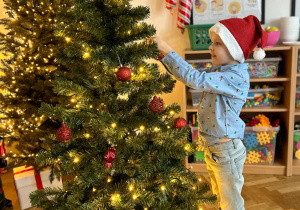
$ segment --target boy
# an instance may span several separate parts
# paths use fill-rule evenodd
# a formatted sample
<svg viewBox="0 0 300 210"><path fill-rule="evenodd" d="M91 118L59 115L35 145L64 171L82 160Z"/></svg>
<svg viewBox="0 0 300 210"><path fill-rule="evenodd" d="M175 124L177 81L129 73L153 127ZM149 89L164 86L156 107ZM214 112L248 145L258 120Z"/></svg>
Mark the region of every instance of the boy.
<svg viewBox="0 0 300 210"><path fill-rule="evenodd" d="M199 138L205 149L205 158L207 165L207 169L211 179L213 193L217 195L219 208L223 210L244 210L244 201L241 195L241 192L244 181L242 173L244 164L246 157L246 149L241 140L244 138L244 131L245 125L239 116L242 107L246 100L249 88L249 83L248 64L244 62L249 56L260 40L262 49L267 41L267 34L261 27L259 20L254 16L250 15L243 19L238 18L234 18L223 20L214 25L209 31L210 36L212 43L209 48L213 66L210 70L200 71L194 69L186 62L167 44L158 38L155 39L159 49L165 56L161 61L169 72L186 85L194 89L198 89L203 91L203 93L198 111L198 120ZM264 51L260 49L254 52L254 59L261 60L265 55Z"/></svg>

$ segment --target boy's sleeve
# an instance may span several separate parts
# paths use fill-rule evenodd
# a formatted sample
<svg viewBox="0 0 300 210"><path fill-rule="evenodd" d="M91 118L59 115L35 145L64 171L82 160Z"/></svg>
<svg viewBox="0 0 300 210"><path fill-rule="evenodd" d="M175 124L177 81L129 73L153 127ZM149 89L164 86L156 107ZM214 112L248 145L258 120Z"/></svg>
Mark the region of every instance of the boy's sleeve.
<svg viewBox="0 0 300 210"><path fill-rule="evenodd" d="M197 70L192 68L192 66L179 56L175 51L171 51L166 57L161 60L168 72L172 74L176 79L184 83L185 85L194 89L197 89L213 93L225 95L230 97L234 97L244 99L246 92L243 92L243 88L245 81L242 74L238 74L234 71L218 72L212 72L208 73L205 71L200 72Z"/></svg>

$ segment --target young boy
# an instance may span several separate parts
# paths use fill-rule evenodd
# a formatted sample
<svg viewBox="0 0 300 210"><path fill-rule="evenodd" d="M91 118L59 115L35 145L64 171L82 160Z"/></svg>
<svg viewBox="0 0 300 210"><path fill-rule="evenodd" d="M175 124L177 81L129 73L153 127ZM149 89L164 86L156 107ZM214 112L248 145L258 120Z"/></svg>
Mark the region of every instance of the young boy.
<svg viewBox="0 0 300 210"><path fill-rule="evenodd" d="M242 107L246 100L249 88L248 64L244 62L249 56L260 40L262 49L267 41L267 34L261 27L259 20L254 16L250 15L243 19L238 18L234 18L223 20L214 25L209 31L210 36L212 43L209 48L213 66L210 70L200 71L194 69L186 62L166 43L157 37L154 39L158 45L159 50L166 56L161 60L169 73L189 87L203 91L198 111L198 125L200 141L205 148L205 158L207 165L207 169L211 179L213 193L217 195L219 208L223 210L244 210L244 201L241 195L241 192L244 181L242 173L244 164L246 157L246 149L241 140L244 138L244 132L245 124L239 116ZM265 55L264 51L260 49L254 52L254 59L261 60Z"/></svg>

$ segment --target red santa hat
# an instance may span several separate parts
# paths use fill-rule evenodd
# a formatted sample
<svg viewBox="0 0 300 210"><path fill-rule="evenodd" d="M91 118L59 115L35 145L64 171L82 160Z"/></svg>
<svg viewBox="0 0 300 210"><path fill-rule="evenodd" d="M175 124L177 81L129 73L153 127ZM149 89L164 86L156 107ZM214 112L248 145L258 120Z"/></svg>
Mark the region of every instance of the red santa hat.
<svg viewBox="0 0 300 210"><path fill-rule="evenodd" d="M225 44L233 58L241 63L242 63L248 58L250 54L257 45L260 39L261 41L261 47L259 50L255 51L253 56L256 60L260 60L265 57L265 53L263 49L266 43L268 38L268 34L262 28L259 20L253 15L250 15L242 19L240 18L232 18L220 21L213 26L209 30L210 38L212 35L212 31L219 35L223 42Z"/></svg>

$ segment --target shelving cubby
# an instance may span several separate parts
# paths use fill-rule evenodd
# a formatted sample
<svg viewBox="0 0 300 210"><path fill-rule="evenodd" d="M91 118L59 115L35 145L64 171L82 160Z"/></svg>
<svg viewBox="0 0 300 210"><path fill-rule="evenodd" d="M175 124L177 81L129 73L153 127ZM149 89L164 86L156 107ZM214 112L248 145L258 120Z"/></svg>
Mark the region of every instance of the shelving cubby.
<svg viewBox="0 0 300 210"><path fill-rule="evenodd" d="M273 106L243 108L240 114L254 115L261 114L265 114L266 116L275 115L281 120L280 137L278 140L276 148L274 164L245 164L244 169L244 173L253 174L272 174L285 175L289 176L293 174L300 174L300 160L293 160L293 142L294 118L294 114L298 115L300 121L300 108L295 110L295 100L296 78L299 78L300 83L300 73L296 73L298 50L300 50L300 47L297 48L289 46L275 46L270 48L265 48L266 54L266 58L275 56L279 56L283 59L279 63L278 72L278 76L274 78L250 78L250 85L257 84L262 85L266 84L271 85L279 85L284 87L279 105ZM209 50L194 51L187 48L183 53L184 60L193 60L210 59L210 55ZM192 105L192 98L190 92L188 91L188 87L185 86L183 92L183 98L186 103L182 107L186 115L186 120L190 114L197 112L197 107ZM189 163L189 162L187 157L185 163L187 168L191 168L192 171L199 172L206 172L206 163Z"/></svg>

